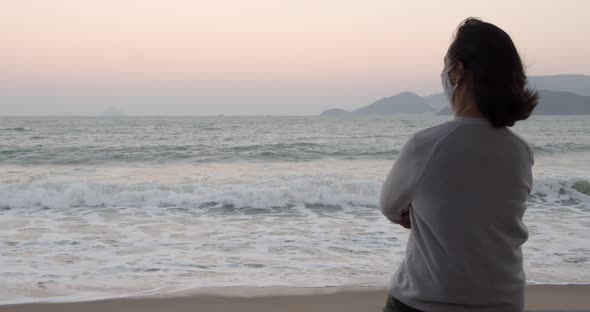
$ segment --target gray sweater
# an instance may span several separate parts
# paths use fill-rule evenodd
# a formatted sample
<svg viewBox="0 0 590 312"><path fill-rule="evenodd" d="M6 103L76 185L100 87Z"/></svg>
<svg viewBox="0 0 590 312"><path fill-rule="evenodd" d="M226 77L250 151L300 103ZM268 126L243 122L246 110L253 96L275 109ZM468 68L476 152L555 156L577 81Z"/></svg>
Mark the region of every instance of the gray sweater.
<svg viewBox="0 0 590 312"><path fill-rule="evenodd" d="M486 119L456 117L454 120L419 132L413 135L403 148L383 186L380 203L383 214L393 222L399 222L402 213L409 211L412 229L407 246L406 257L392 279L390 294L406 304L420 310L437 312L486 311L498 311L507 312L523 310L525 282L521 246L528 238L527 229L522 220L528 196L531 190L533 157L532 150L526 142L507 128L493 128Z"/></svg>

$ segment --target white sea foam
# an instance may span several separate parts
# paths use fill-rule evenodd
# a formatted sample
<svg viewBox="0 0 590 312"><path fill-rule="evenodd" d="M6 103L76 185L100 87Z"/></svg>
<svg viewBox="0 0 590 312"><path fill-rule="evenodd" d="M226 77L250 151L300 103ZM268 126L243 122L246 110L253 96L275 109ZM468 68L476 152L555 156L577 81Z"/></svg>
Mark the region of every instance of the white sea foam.
<svg viewBox="0 0 590 312"><path fill-rule="evenodd" d="M4 264L0 277L0 300L5 303L50 298L54 300L84 300L125 295L160 288L170 291L191 288L227 286L342 286L385 285L404 255L407 232L388 223L376 208L381 179L390 164L385 162L370 167L362 162L338 163L338 170L320 163L303 165L298 175L293 173L288 164L240 165L240 170L233 165L215 166L215 176L204 174L203 167L125 168L103 168L88 170L53 169L49 172L39 172L39 168L11 168L5 172L17 172L18 177L5 175L0 185L0 242L5 245L0 260ZM590 283L590 270L580 270L590 264L590 235L587 230L590 225L589 196L570 188L576 177L543 179L536 181L526 218L532 237L525 247L527 276L531 282L558 283ZM154 176L160 176L163 183L154 183ZM32 299L23 294L36 294Z"/></svg>
<svg viewBox="0 0 590 312"><path fill-rule="evenodd" d="M188 184L173 186L153 184L128 185L88 182L72 182L62 183L40 182L28 184L0 184L0 207L7 209L38 207L57 209L64 209L72 207L165 207L169 206L190 207L199 207L203 205L230 205L236 207L284 207L301 204L341 205L375 205L380 185L377 181L343 181L336 179L311 179L296 181L266 181L250 185L234 184L215 186L204 184Z"/></svg>

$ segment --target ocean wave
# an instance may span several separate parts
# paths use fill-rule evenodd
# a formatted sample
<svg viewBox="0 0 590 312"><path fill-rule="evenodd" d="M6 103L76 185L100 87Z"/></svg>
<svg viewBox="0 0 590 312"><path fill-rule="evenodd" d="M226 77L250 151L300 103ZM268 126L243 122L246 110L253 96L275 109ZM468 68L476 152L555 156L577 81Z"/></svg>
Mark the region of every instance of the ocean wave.
<svg viewBox="0 0 590 312"><path fill-rule="evenodd" d="M202 209L223 209L227 212L239 212L245 209L263 209L267 212L281 211L279 208L298 206L324 209L355 206L377 207L381 183L374 181L343 180L338 178L319 178L309 177L292 181L276 180L259 181L251 183L215 185L200 183L173 185L153 184L125 184L90 182L64 182L0 183L0 209L13 209L35 207L54 209L65 209L73 207L176 207ZM590 194L586 194L587 180L572 179L568 180L536 180L529 201L533 205L565 206L583 209L590 209Z"/></svg>
<svg viewBox="0 0 590 312"><path fill-rule="evenodd" d="M31 131L33 130L29 128L19 127L14 127L10 128L6 128L0 129L0 131L7 131L5 132L11 131L15 131L19 132L26 131Z"/></svg>
<svg viewBox="0 0 590 312"><path fill-rule="evenodd" d="M535 145L532 147L534 152L537 154L546 155L565 153L580 152L586 152L590 151L590 145L574 143L570 142L564 143L553 143L542 145Z"/></svg>
<svg viewBox="0 0 590 312"><path fill-rule="evenodd" d="M588 180L580 179L558 180L554 179L545 180L535 181L533 189L529 198L529 202L533 204L538 204L556 206L565 206L583 209L586 210L590 209L590 183Z"/></svg>
<svg viewBox="0 0 590 312"><path fill-rule="evenodd" d="M142 184L132 185L89 182L45 182L8 184L0 182L0 208L9 209L31 207L55 208L56 209L74 207L165 207L218 208L222 207L253 208L284 207L303 204L313 205L317 204L342 206L349 205L376 205L380 184L376 182L339 182L328 180L318 180L272 185L271 181L261 184L246 185L240 184L216 186L203 184L164 185L152 184Z"/></svg>
<svg viewBox="0 0 590 312"><path fill-rule="evenodd" d="M4 164L33 165L61 165L84 164L90 165L120 163L165 163L178 161L200 163L239 161L304 161L319 160L328 158L345 159L393 159L398 153L398 149L378 148L366 148L361 146L341 148L327 144L319 144L303 142L267 144L256 144L237 146L232 146L197 144L173 144L113 146L84 146L70 145L57 147L50 142L39 144L39 140L48 138L41 136L35 136L33 144L22 146L10 146L0 147L0 155Z"/></svg>

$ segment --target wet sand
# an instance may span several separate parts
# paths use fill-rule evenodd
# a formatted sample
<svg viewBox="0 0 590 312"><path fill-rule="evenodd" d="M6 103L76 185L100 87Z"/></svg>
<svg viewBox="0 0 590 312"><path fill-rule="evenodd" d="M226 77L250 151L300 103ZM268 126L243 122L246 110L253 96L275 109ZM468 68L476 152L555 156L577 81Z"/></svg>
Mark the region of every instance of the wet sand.
<svg viewBox="0 0 590 312"><path fill-rule="evenodd" d="M358 288L325 287L319 288L237 288L221 288L161 295L66 303L38 303L0 306L0 311L13 312L72 312L76 311L89 312L145 312L168 311L182 312L207 311L273 312L282 311L288 312L303 311L341 312L380 311L385 301L387 294L386 289L378 287ZM590 285L536 285L527 287L527 311L590 311Z"/></svg>

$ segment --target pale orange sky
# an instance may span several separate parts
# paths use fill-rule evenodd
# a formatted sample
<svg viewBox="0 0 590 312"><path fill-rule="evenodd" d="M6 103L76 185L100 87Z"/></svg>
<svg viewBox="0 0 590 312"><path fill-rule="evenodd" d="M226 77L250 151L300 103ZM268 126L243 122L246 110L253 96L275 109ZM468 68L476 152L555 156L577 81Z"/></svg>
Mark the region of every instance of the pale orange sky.
<svg viewBox="0 0 590 312"><path fill-rule="evenodd" d="M0 82L3 86L31 93L55 89L62 93L74 90L80 98L94 94L161 89L164 94L181 93L196 97L198 103L160 104L117 103L130 113L167 114L313 114L330 107L354 108L382 97L406 90L424 94L441 91L439 75L444 54L458 23L466 17L476 16L498 25L511 35L532 75L569 73L590 74L590 1L449 1L257 0L20 0L0 2ZM104 105L97 101L79 101L76 105L57 100L46 102L42 108L31 103L13 107L5 101L0 102L0 114L25 114L29 110L83 114L100 111Z"/></svg>

